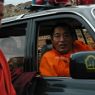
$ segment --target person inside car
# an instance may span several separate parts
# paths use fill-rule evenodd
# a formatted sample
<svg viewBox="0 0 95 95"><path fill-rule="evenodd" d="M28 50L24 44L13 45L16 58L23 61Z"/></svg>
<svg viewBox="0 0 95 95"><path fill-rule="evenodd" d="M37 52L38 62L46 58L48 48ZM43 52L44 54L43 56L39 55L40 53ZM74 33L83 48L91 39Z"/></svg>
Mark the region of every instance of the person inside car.
<svg viewBox="0 0 95 95"><path fill-rule="evenodd" d="M16 95L16 94L11 81L11 76L10 72L7 61L6 60L4 55L0 49L0 95ZM1 21L1 20L3 16L4 4L4 0L0 0L0 23Z"/></svg>
<svg viewBox="0 0 95 95"><path fill-rule="evenodd" d="M46 39L46 44L42 47L41 51L41 55L42 55L47 51L51 50L52 46L51 41L50 39Z"/></svg>
<svg viewBox="0 0 95 95"><path fill-rule="evenodd" d="M84 51L88 51L93 50L92 48L82 42L78 40L76 40L76 35L74 35L75 33L74 29L72 29L70 25L66 23L60 23L56 25L55 25L52 30L51 35L51 37L53 48L52 50L48 51L42 56L39 69L41 75L44 76L62 76L69 77L70 75L69 67L70 55L76 52Z"/></svg>

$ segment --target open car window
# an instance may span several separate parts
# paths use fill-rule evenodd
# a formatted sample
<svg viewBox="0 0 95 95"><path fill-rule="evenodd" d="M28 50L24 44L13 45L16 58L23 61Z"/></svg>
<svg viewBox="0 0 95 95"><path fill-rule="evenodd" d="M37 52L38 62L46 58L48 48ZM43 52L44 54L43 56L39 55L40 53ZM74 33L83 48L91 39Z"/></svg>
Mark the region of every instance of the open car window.
<svg viewBox="0 0 95 95"><path fill-rule="evenodd" d="M57 23L60 23L65 22L69 24L70 26L71 24L71 26L75 31L74 36L75 34L75 40L78 40L84 43L85 44L86 44L93 49L95 49L95 43L92 36L91 35L84 25L83 26L82 22L79 22L79 21L75 19L69 18L65 19L67 18L63 19L65 18L61 19L63 18L59 19L57 19L45 21L40 22L38 28L38 34L37 47L38 53L37 51L38 59L38 71L39 69L41 60L44 54L45 53L52 49L53 48L52 43L52 41L49 45L45 43L47 42L46 41L46 40L50 40L51 42L51 36L50 35L52 31L51 31L53 26ZM46 45L48 45L49 47L50 48L45 48Z"/></svg>

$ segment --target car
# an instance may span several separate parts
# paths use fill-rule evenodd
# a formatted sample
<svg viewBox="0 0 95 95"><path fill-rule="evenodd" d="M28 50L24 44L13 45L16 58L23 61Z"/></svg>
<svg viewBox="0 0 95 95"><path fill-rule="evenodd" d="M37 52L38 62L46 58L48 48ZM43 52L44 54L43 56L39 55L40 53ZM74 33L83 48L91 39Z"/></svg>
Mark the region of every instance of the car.
<svg viewBox="0 0 95 95"><path fill-rule="evenodd" d="M76 53L72 55L71 54L70 69L71 77L45 77L40 75L39 72L39 68L41 56L41 48L46 44L45 41L46 39L50 39L50 35L51 29L54 25L56 23L60 23L65 22L70 24L75 31L75 32L77 39L82 41L90 46L95 49L95 5L83 5L81 6L73 6L50 9L32 13L30 14L23 14L19 16L9 17L11 18L6 18L2 20L2 25L0 31L0 46L4 53L10 66L14 67L15 68L23 67L23 73L27 72L29 75L30 71L32 74L32 78L29 80L30 75L27 76L23 75L23 78L21 78L22 74L19 74L19 76L13 79L13 83L17 92L17 95L45 95L95 95L95 52L89 52L91 51L83 52ZM16 81L19 79L19 82ZM25 93L22 92L25 91ZM17 65L20 64L19 66ZM28 86L27 84L28 81Z"/></svg>

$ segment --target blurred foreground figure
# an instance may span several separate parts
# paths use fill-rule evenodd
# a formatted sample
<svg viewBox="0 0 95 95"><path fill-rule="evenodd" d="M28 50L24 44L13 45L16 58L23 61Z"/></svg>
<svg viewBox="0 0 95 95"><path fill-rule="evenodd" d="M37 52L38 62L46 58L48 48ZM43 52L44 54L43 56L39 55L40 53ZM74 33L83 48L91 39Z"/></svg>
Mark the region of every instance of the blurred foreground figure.
<svg viewBox="0 0 95 95"><path fill-rule="evenodd" d="M10 72L7 61L6 60L1 50L0 51L0 95L16 95L16 94L11 82L11 76ZM4 2L4 0L0 0L0 23L1 21L1 20L3 16Z"/></svg>

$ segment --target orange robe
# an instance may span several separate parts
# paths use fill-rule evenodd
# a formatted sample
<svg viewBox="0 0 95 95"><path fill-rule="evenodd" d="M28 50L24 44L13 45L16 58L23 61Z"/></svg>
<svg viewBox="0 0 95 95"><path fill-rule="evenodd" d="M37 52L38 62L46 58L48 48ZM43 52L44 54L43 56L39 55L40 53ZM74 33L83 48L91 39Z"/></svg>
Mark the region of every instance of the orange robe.
<svg viewBox="0 0 95 95"><path fill-rule="evenodd" d="M90 51L95 49L93 49L87 45L80 41L76 40L73 44L74 46L73 50L69 52L66 54L62 54L58 53L55 49L53 49L49 51L44 54L41 60L40 67L40 69L39 69L42 76L66 76L66 77L70 76L69 67L70 54L71 55L73 53L81 51Z"/></svg>
<svg viewBox="0 0 95 95"><path fill-rule="evenodd" d="M0 95L16 95L15 91L11 82L11 78L10 71L8 65L8 64L1 50L0 51Z"/></svg>

